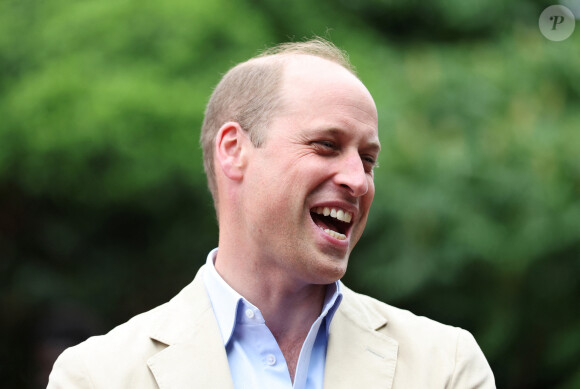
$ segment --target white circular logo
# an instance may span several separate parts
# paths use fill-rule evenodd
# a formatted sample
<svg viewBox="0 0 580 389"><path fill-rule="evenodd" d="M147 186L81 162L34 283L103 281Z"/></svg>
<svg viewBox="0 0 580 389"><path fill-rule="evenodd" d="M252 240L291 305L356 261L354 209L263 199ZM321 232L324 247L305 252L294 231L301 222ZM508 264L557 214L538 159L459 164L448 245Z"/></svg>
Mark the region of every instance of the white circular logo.
<svg viewBox="0 0 580 389"><path fill-rule="evenodd" d="M560 5L553 5L546 8L541 14L539 18L539 27L542 34L548 39L554 41L561 41L567 39L573 32L575 28L575 17L571 10L564 6Z"/></svg>

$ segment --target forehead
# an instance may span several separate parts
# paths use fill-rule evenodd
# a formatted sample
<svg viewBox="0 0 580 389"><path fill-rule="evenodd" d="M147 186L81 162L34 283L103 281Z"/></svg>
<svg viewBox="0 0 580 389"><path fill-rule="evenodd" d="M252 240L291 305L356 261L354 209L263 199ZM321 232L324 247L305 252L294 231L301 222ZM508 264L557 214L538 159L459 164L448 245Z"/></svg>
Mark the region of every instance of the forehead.
<svg viewBox="0 0 580 389"><path fill-rule="evenodd" d="M280 111L277 116L286 120L300 121L301 126L294 128L298 131L325 132L335 135L353 135L364 138L366 142L378 144L378 127L376 107L371 95L359 79L349 71L336 63L320 58L307 55L298 55L288 61L284 69L280 94L282 102Z"/></svg>

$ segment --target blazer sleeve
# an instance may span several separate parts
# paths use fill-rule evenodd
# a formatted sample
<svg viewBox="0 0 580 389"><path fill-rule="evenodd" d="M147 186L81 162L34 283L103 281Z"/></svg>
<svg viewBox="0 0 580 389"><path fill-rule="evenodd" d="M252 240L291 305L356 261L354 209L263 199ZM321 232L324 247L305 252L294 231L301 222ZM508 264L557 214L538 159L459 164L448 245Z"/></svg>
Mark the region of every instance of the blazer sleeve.
<svg viewBox="0 0 580 389"><path fill-rule="evenodd" d="M56 361L50 374L47 389L93 389L94 385L91 381L84 364L84 358L73 348L69 348L60 355Z"/></svg>
<svg viewBox="0 0 580 389"><path fill-rule="evenodd" d="M456 346L455 365L449 388L474 389L496 389L493 373L482 351L473 336L467 331L460 328Z"/></svg>

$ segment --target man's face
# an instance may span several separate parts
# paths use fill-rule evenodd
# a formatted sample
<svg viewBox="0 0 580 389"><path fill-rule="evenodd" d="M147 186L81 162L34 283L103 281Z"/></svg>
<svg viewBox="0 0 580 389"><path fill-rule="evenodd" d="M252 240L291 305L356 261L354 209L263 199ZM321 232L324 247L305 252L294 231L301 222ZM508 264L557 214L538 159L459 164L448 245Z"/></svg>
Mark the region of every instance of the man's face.
<svg viewBox="0 0 580 389"><path fill-rule="evenodd" d="M250 150L242 191L247 235L262 260L261 264L293 280L313 284L326 284L341 278L346 270L349 255L363 232L374 195L373 169L379 150L376 108L371 96L359 80L339 65L316 57L301 55L286 66L282 91L283 109L274 115L266 131L266 140L262 146Z"/></svg>

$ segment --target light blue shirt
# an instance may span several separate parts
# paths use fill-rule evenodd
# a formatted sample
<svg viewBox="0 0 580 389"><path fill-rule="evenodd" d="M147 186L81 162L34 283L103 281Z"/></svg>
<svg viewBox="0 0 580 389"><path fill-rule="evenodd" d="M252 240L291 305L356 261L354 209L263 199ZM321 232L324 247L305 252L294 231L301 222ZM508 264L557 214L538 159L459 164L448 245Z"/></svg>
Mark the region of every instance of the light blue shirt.
<svg viewBox="0 0 580 389"><path fill-rule="evenodd" d="M220 330L227 355L235 389L275 388L314 389L323 388L324 372L329 325L342 299L339 281L328 286L322 312L313 324L303 344L298 360L293 386L285 359L274 337L266 325L260 310L231 288L216 271L214 264L218 248L209 253L203 278Z"/></svg>

